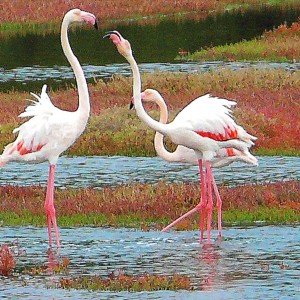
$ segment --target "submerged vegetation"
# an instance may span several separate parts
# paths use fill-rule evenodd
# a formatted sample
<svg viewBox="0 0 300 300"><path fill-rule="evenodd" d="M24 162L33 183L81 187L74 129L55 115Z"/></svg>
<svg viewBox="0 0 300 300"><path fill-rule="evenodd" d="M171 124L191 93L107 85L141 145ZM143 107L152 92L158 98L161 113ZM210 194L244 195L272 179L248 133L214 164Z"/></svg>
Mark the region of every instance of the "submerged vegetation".
<svg viewBox="0 0 300 300"><path fill-rule="evenodd" d="M139 276L129 275L124 274L120 272L117 276L113 273L106 278L99 276L83 276L72 278L61 278L59 284L60 287L67 289L73 288L78 289L85 289L93 291L96 290L125 291L135 292L144 291L171 290L192 290L190 279L186 276L181 275L177 274L173 276L155 275L144 274Z"/></svg>
<svg viewBox="0 0 300 300"><path fill-rule="evenodd" d="M187 183L169 184L161 182L156 185L145 184L123 185L116 187L106 187L101 190L97 190L90 188L57 190L55 203L58 216L59 226L84 226L84 225L140 228L146 230L152 228L159 229L198 204L200 195L199 184L195 183L191 184ZM223 202L223 219L225 224L253 225L257 222L264 222L268 224L289 224L300 221L300 204L299 200L300 182L296 181L270 183L232 187L220 186L220 192ZM45 215L43 207L44 197L44 189L40 187L28 187L6 186L0 188L0 219L3 226L14 225L31 225L40 226L45 224ZM194 216L177 225L178 230L197 228L199 215Z"/></svg>
<svg viewBox="0 0 300 300"><path fill-rule="evenodd" d="M248 41L243 41L238 43L213 47L202 49L192 54L182 55L176 59L195 61L215 60L232 61L264 61L289 62L300 61L300 18L299 21L293 23L289 28L285 23L274 30L265 32L261 37Z"/></svg>

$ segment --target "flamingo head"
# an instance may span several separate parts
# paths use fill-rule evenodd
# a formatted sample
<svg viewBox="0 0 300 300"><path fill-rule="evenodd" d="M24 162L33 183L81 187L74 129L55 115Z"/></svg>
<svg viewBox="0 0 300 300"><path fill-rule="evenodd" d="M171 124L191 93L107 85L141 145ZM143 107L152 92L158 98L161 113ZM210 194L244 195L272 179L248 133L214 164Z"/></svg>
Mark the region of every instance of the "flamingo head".
<svg viewBox="0 0 300 300"><path fill-rule="evenodd" d="M132 56L132 51L131 46L128 40L124 39L121 34L117 31L109 31L102 37L105 38L110 38L116 47L119 53L126 58Z"/></svg>
<svg viewBox="0 0 300 300"><path fill-rule="evenodd" d="M73 22L83 22L91 24L96 28L94 29L98 29L97 19L96 19L95 15L92 14L88 12L86 12L76 8L77 9L73 9L67 12L64 18L68 20L70 23Z"/></svg>
<svg viewBox="0 0 300 300"><path fill-rule="evenodd" d="M153 102L157 104L159 104L160 100L162 97L158 91L154 89L146 89L145 91L141 93L141 100L144 102ZM132 109L134 105L134 99L133 96L129 108Z"/></svg>

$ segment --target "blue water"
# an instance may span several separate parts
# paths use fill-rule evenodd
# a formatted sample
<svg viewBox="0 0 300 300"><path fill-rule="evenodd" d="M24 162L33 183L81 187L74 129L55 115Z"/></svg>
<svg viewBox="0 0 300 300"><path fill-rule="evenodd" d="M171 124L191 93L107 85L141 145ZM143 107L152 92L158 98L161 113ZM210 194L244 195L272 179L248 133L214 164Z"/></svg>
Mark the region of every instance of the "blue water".
<svg viewBox="0 0 300 300"><path fill-rule="evenodd" d="M151 158L147 157L102 156L84 157L67 157L63 156L59 160L56 173L55 185L60 188L75 187L88 187L101 188L108 185L113 186L126 183L130 184L137 183L156 183L162 180L169 182L194 182L198 181L198 167L180 163L169 163L158 157ZM219 169L214 170L215 178L217 183L235 184L282 181L300 178L300 157L285 157L277 156L267 157L258 156L259 166L257 167L240 163L235 163L229 166ZM37 185L46 185L48 173L48 163L33 165L12 162L4 166L0 171L0 185L12 184L24 186Z"/></svg>
<svg viewBox="0 0 300 300"><path fill-rule="evenodd" d="M201 63L197 62L176 63L172 62L168 63L143 63L139 64L140 73L167 72L174 72L193 73L213 71L214 70L225 67L233 70L237 70L251 67L259 69L265 69L269 68L278 69L284 69L288 71L293 72L300 69L300 63L277 63L255 62L233 62L214 61ZM11 82L15 81L25 84L32 82L40 82L40 90L44 82L48 80L56 81L56 82L74 79L74 73L70 66L61 66L55 65L52 67L48 67L37 65L32 66L20 67L5 70L0 73L0 83ZM131 76L131 69L128 63L119 63L119 64L95 65L83 65L84 74L87 80L93 80L96 78L108 79L116 75Z"/></svg>
<svg viewBox="0 0 300 300"><path fill-rule="evenodd" d="M266 226L250 228L224 228L224 241L213 241L211 245L199 244L199 231L161 233L157 231L144 231L125 229L108 229L87 227L81 228L61 228L61 234L62 246L59 257L66 257L70 259L68 274L63 274L34 276L17 273L11 278L0 278L0 299L7 299L296 299L300 291L299 279L300 261L300 226ZM191 278L194 291L175 291L142 292L138 293L97 291L96 292L56 289L59 278L64 277L83 275L97 275L106 276L112 272L117 272L121 270L126 274L140 275L145 273L167 275L181 274L187 275ZM45 228L21 227L0 227L1 243L15 243L22 252L16 257L18 270L25 267L29 268L35 266L48 265L49 259L47 252L47 234ZM217 236L214 230L213 236Z"/></svg>

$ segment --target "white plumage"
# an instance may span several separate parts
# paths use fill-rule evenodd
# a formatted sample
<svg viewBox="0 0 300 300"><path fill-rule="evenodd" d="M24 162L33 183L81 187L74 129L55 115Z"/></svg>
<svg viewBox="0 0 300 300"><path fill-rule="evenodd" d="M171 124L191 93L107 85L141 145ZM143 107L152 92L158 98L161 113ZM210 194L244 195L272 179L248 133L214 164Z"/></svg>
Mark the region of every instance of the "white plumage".
<svg viewBox="0 0 300 300"><path fill-rule="evenodd" d="M44 204L47 219L49 242L50 248L52 245L52 225L55 232L57 247L60 247L60 242L53 197L55 169L59 155L70 147L81 134L85 128L89 117L90 109L89 97L87 85L83 71L76 57L73 53L70 46L67 33L70 23L77 22L85 22L90 23L97 28L96 18L93 14L76 9L73 9L65 14L62 24L61 31L61 43L64 53L70 64L75 74L78 88L79 100L78 109L74 112L70 112L62 110L54 106L51 101L46 92L47 86L44 85L40 96L32 93L35 100L29 100L33 103L27 107L24 112L19 115L22 118L31 118L12 132L18 134L16 140L6 146L0 158L0 167L10 161L24 161L34 163L49 161L50 165L45 204Z"/></svg>
<svg viewBox="0 0 300 300"><path fill-rule="evenodd" d="M188 105L175 117L176 121L180 116L186 118L195 109L201 113L203 118L207 122L202 127L202 132L213 132L214 135L218 136L218 134L225 135L226 133L223 127L227 128L227 123L222 120L224 115L228 115L231 120L232 116L232 112L230 108L236 105L236 102L211 96L207 94L196 99ZM160 133L156 131L154 142L155 149L159 156L168 161L173 162L183 162L198 165L198 158L196 155L194 150L181 145L178 145L174 152L170 152L165 149L163 141L164 136ZM215 157L211 161L212 167L222 167L230 164L236 161L241 161L250 164L257 165L257 160L248 150L244 153L238 150L231 148L224 148L218 150ZM160 107L160 123L167 124L168 116L168 111L164 100L158 91L151 89L146 89L141 95L143 102L155 102ZM246 138L251 146L256 138L248 134L242 127L238 126L234 123L232 128L237 128ZM216 123L209 120L215 118L214 114L219 115L220 127L220 133L215 128Z"/></svg>
<svg viewBox="0 0 300 300"><path fill-rule="evenodd" d="M218 229L220 237L221 235L221 210L222 202L216 185L213 176L211 168L211 162L225 151L229 149L240 152L244 155L248 155L249 149L253 144L255 137L249 134L240 126L236 124L231 115L231 107L235 105L235 102L224 99L210 97L209 95L205 95L196 99L181 111L171 123L163 124L151 118L144 109L141 99L141 80L139 70L136 62L133 56L130 43L125 39L116 31L112 31L107 34L116 46L120 54L125 57L131 67L133 75L133 92L134 104L138 117L142 120L150 127L164 136L168 136L179 148L181 152L184 150L183 146L193 150L197 158L200 170L201 184L201 199L199 204L189 212L162 230L166 230L182 219L199 210L202 212L200 228L201 234L201 239L203 239L205 214L207 211L207 238L210 242L210 236L213 204L212 195L212 186L214 189L217 200L218 214ZM256 164L256 159L254 158L252 163ZM193 159L189 154L187 159ZM205 165L205 173L203 169L203 162Z"/></svg>

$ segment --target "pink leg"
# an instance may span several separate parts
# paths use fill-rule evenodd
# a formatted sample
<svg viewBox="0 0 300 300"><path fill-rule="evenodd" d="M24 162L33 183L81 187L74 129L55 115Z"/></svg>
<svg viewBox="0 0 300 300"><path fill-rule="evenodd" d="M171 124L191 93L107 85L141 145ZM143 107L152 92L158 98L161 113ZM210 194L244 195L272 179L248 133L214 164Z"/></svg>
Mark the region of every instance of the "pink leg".
<svg viewBox="0 0 300 300"><path fill-rule="evenodd" d="M208 197L207 204L207 240L210 244L211 236L211 231L212 213L213 208L212 191L212 173L211 166L209 161L206 161L207 180Z"/></svg>
<svg viewBox="0 0 300 300"><path fill-rule="evenodd" d="M222 237L222 202L216 183L213 174L212 175L212 181L214 192L216 196L217 202L218 216L218 231L219 237Z"/></svg>
<svg viewBox="0 0 300 300"><path fill-rule="evenodd" d="M198 204L197 206L180 217L174 221L164 228L163 227L162 232L165 232L174 226L182 220L186 218L196 212L200 210L200 206Z"/></svg>
<svg viewBox="0 0 300 300"><path fill-rule="evenodd" d="M51 232L52 224L54 229L56 238L57 246L59 249L60 245L59 233L56 220L56 215L54 205L54 183L55 169L55 165L50 165L49 172L48 182L46 196L45 204L44 206L46 214L48 230L49 242L50 247L52 247L52 234Z"/></svg>
<svg viewBox="0 0 300 300"><path fill-rule="evenodd" d="M182 220L193 214L201 209L202 213L201 212L200 227L200 239L203 240L204 232L204 221L205 215L206 201L206 184L205 175L203 171L202 163L202 159L198 161L200 173L201 187L201 199L199 204L194 208L177 219L164 228L163 227L162 232L165 232L174 226Z"/></svg>
<svg viewBox="0 0 300 300"><path fill-rule="evenodd" d="M200 208L198 209L201 209L200 226L200 240L201 242L204 238L204 234L205 214L207 204L207 200L206 193L207 193L206 188L206 183L207 185L205 173L203 170L203 165L202 160L198 160L199 170L200 174L201 188L201 198L200 203L196 206Z"/></svg>

